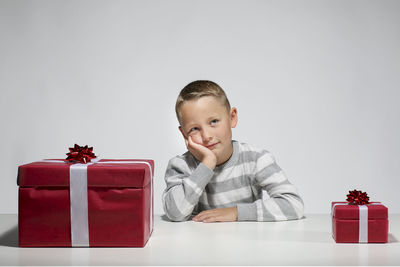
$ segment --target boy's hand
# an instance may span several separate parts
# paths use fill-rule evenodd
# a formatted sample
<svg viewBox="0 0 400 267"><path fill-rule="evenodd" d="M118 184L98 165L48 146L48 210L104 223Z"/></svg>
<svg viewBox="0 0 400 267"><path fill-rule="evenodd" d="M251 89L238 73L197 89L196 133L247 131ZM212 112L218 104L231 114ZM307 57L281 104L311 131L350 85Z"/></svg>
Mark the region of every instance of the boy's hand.
<svg viewBox="0 0 400 267"><path fill-rule="evenodd" d="M195 158L202 162L205 165L212 170L216 167L217 159L215 155L211 150L204 146L196 143L192 140L191 136L189 135L187 139L185 139L186 145L188 149L192 154Z"/></svg>
<svg viewBox="0 0 400 267"><path fill-rule="evenodd" d="M192 218L193 221L200 222L206 222L204 223L213 222L230 222L237 221L237 208L236 206L231 208L227 208L213 209L200 212L199 214Z"/></svg>

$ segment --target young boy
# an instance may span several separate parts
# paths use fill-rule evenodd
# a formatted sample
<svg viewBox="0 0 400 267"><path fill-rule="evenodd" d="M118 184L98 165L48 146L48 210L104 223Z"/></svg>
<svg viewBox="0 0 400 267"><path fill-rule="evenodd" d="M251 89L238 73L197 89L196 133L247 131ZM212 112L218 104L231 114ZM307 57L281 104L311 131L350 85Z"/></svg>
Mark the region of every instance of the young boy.
<svg viewBox="0 0 400 267"><path fill-rule="evenodd" d="M237 125L237 109L231 107L223 89L215 83L210 81L194 81L181 90L177 100L175 109L178 120L180 124L179 129L185 140L188 151L182 155L172 158L169 162L165 176L167 187L163 194L163 207L168 218L173 221L183 221L194 215L193 220L199 222L257 221L276 221L298 219L303 217L303 202L296 189L288 180L269 152L265 150L257 149L247 144L232 140L232 129ZM266 191L270 197L265 195Z"/></svg>

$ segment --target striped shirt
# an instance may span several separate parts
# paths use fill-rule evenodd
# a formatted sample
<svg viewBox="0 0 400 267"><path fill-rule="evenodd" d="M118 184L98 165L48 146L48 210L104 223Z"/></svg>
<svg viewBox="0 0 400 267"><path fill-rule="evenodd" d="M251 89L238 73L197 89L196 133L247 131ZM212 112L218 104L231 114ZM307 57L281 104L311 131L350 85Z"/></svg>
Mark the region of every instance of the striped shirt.
<svg viewBox="0 0 400 267"><path fill-rule="evenodd" d="M162 196L164 210L168 218L174 221L183 221L204 210L237 206L238 216L238 221L279 221L303 218L303 202L294 185L290 183L282 170L277 164L272 154L265 150L257 149L247 144L232 140L233 153L228 161L212 170L196 159L189 151L182 155L174 157L169 161L165 176L167 187Z"/></svg>

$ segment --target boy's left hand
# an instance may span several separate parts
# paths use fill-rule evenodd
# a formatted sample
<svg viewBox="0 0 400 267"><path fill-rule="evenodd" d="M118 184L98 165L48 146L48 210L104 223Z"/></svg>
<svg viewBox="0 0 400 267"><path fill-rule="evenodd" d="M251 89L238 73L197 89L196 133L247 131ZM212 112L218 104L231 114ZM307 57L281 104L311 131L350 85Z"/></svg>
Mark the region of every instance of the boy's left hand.
<svg viewBox="0 0 400 267"><path fill-rule="evenodd" d="M230 222L237 221L237 206L230 208L225 208L213 209L200 212L199 214L192 218L193 221L200 222L207 222L205 223L212 222Z"/></svg>

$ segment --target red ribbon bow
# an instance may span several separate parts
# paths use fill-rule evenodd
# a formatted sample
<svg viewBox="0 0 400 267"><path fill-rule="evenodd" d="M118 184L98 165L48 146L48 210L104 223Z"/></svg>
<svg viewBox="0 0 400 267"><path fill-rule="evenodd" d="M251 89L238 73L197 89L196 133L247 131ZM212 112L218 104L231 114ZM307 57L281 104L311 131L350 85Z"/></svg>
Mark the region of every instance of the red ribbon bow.
<svg viewBox="0 0 400 267"><path fill-rule="evenodd" d="M95 154L91 151L93 151L93 147L88 147L88 145L84 146L80 146L76 144L75 144L73 148L69 148L70 153L66 153L67 157L66 160L71 161L78 161L86 164L87 163L91 161L91 159L96 158Z"/></svg>
<svg viewBox="0 0 400 267"><path fill-rule="evenodd" d="M354 191L349 191L349 193L347 196L347 201L350 203L348 204L361 205L369 204L369 198L366 192L359 191L357 190L352 190Z"/></svg>

